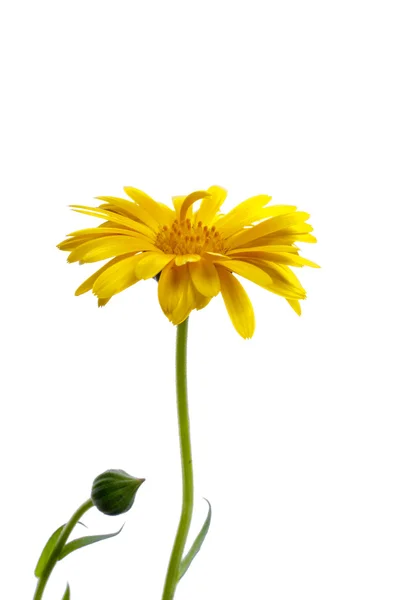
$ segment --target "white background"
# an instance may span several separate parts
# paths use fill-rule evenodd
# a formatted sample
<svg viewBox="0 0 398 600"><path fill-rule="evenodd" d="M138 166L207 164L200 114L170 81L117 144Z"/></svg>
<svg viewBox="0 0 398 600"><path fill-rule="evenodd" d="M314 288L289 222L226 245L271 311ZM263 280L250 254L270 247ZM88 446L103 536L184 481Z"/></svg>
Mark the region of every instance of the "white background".
<svg viewBox="0 0 398 600"><path fill-rule="evenodd" d="M137 186L164 203L172 196L218 184L229 189L229 207L256 193L272 194L275 203L294 204L309 212L320 244L304 246L303 255L320 263L323 269L299 272L309 295L299 319L282 299L246 283L256 311L257 329L252 341L242 341L232 328L220 297L190 319L189 381L196 492L194 533L206 514L203 495L212 501L214 514L209 537L177 592L178 599L354 600L398 598L398 464L396 359L397 115L397 41L394 2L249 1L6 1L1 8L1 279L2 357L0 541L2 570L0 598L20 600L34 596L34 564L47 537L89 496L92 478L107 468L122 468L146 480L128 517L109 518L92 511L84 520L92 533L115 530L126 520L121 536L71 555L55 570L45 598L59 600L69 579L73 599L160 600L165 571L179 513L180 479L174 388L174 330L158 307L155 281L144 282L116 297L100 311L92 295L74 298L74 290L93 268L69 264L55 246L68 232L93 222L66 209L69 203L87 204L97 195L123 195L123 185Z"/></svg>

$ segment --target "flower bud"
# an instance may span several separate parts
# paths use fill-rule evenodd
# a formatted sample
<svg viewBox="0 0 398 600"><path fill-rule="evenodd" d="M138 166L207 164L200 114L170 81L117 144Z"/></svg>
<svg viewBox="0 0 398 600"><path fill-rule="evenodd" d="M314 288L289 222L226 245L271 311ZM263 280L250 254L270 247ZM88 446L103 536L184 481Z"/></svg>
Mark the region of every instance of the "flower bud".
<svg viewBox="0 0 398 600"><path fill-rule="evenodd" d="M134 502L136 493L138 489L145 480L133 477L124 471L111 469L103 473L96 477L93 483L91 495L92 500L97 509L105 514L114 516L128 511L132 506Z"/></svg>

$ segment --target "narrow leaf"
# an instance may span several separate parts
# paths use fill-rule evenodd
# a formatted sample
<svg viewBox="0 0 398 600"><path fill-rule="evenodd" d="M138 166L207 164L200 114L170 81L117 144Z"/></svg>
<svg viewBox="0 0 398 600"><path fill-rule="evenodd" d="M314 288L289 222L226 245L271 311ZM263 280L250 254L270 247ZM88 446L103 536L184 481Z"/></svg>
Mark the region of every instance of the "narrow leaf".
<svg viewBox="0 0 398 600"><path fill-rule="evenodd" d="M70 588L68 583L67 586L67 587L63 596L62 600L70 600Z"/></svg>
<svg viewBox="0 0 398 600"><path fill-rule="evenodd" d="M124 524L117 532L108 534L88 536L85 536L74 540L65 545L60 555L59 561L61 560L71 553L81 548L95 543L100 541L114 537L119 534L123 530Z"/></svg>
<svg viewBox="0 0 398 600"><path fill-rule="evenodd" d="M209 530L210 525L211 521L212 512L210 502L206 499L205 499L208 504L208 513L205 521L198 535L194 541L192 546L186 555L182 560L180 565L179 574L179 580L183 577L195 557L198 553Z"/></svg>
<svg viewBox="0 0 398 600"><path fill-rule="evenodd" d="M51 554L59 538L64 527L64 525L62 525L51 535L43 549L35 569L34 573L37 578L40 578L46 565Z"/></svg>
<svg viewBox="0 0 398 600"><path fill-rule="evenodd" d="M34 572L35 576L38 578L40 578L42 574L50 556L58 540L65 525L62 525L51 535L44 548L40 556ZM77 522L85 527L87 527L81 521Z"/></svg>

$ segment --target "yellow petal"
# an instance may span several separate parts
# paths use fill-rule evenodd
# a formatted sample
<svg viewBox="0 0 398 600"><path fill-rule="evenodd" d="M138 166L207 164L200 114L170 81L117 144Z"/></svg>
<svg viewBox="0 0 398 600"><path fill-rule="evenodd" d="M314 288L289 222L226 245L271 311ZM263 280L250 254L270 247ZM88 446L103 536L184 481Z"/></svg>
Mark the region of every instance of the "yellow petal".
<svg viewBox="0 0 398 600"><path fill-rule="evenodd" d="M172 199L173 204L176 214L176 218L179 219L180 212L181 206L186 197L186 195L184 196L178 195L180 196L173 196Z"/></svg>
<svg viewBox="0 0 398 600"><path fill-rule="evenodd" d="M132 230L142 234L151 240L155 240L156 236L155 232L145 225L127 217L115 213L108 210L77 205L71 205L71 208L76 212L103 219L119 224L123 225Z"/></svg>
<svg viewBox="0 0 398 600"><path fill-rule="evenodd" d="M78 236L71 238L66 239L56 246L57 248L63 251L71 251L73 250L82 244L92 239L97 239L102 236L95 234L90 236Z"/></svg>
<svg viewBox="0 0 398 600"><path fill-rule="evenodd" d="M73 236L60 243L57 247L61 250L66 251L70 251L91 240L107 239L111 235L128 236L137 240L143 240L144 243L148 243L148 238L136 232L126 229L106 228L98 227L96 228L82 230L67 235Z"/></svg>
<svg viewBox="0 0 398 600"><path fill-rule="evenodd" d="M100 298L109 298L122 291L139 281L135 274L135 268L137 263L141 257L139 254L122 259L105 270L95 281L93 287L93 293Z"/></svg>
<svg viewBox="0 0 398 600"><path fill-rule="evenodd" d="M182 203L180 209L180 221L186 220L188 208L192 206L195 202L199 200L210 196L209 192L203 191L195 191L187 196Z"/></svg>
<svg viewBox="0 0 398 600"><path fill-rule="evenodd" d="M263 287L267 288L268 285L272 284L272 280L270 276L261 269L250 262L243 261L239 260L228 260L226 261L213 261L217 264L221 265L225 268L230 270L247 279Z"/></svg>
<svg viewBox="0 0 398 600"><path fill-rule="evenodd" d="M150 215L156 220L159 225L170 225L175 218L175 214L173 210L167 206L154 200L148 195L142 191L132 187L124 187L124 191L140 206Z"/></svg>
<svg viewBox="0 0 398 600"><path fill-rule="evenodd" d="M240 203L225 215L221 216L217 223L217 228L223 233L224 237L227 237L236 231L236 230L261 219L265 209L263 207L271 201L272 197L265 195L256 195ZM277 207L271 207L274 211ZM290 212L294 207L290 207ZM271 213L267 216L273 216Z"/></svg>
<svg viewBox="0 0 398 600"><path fill-rule="evenodd" d="M310 243L315 243L317 242L317 238L314 236L310 234L302 234L304 235L299 235L293 236L297 239L294 241Z"/></svg>
<svg viewBox="0 0 398 600"><path fill-rule="evenodd" d="M213 297L207 297L198 292L198 291L193 284L192 287L195 300L195 307L198 311L202 309L208 305L212 298Z"/></svg>
<svg viewBox="0 0 398 600"><path fill-rule="evenodd" d="M180 220L180 213L181 207L184 201L187 196L183 196L173 196L172 199L174 207L176 212L176 216L177 220ZM187 218L192 218L193 206L191 205L187 210L186 214Z"/></svg>
<svg viewBox="0 0 398 600"><path fill-rule="evenodd" d="M276 245L286 245L293 244L297 242L316 243L317 239L313 235L309 234L284 234L280 232L276 234L262 237L254 240L245 244L244 250L255 246Z"/></svg>
<svg viewBox="0 0 398 600"><path fill-rule="evenodd" d="M270 237L276 236L295 235L301 235L313 232L313 227L307 223L298 223L277 231L273 233Z"/></svg>
<svg viewBox="0 0 398 600"><path fill-rule="evenodd" d="M107 227L114 228L116 225L118 229L120 228L123 233L126 233L126 231L130 231L131 233L135 233L137 232L133 232L124 225L118 224L110 221L106 221L98 225L98 227L99 229L104 228L109 228Z"/></svg>
<svg viewBox="0 0 398 600"><path fill-rule="evenodd" d="M269 285L266 286L266 289L278 295L280 295L286 298L299 299L303 299L306 297L306 293L304 289L301 285L298 279L290 269L286 266L257 259L250 259L250 262L262 270L271 277L272 281Z"/></svg>
<svg viewBox="0 0 398 600"><path fill-rule="evenodd" d="M133 231L125 228L105 227L99 226L94 228L87 228L80 230L78 230L68 234L67 233L68 237L77 236L104 236L109 234L128 235L135 237L140 237L140 235Z"/></svg>
<svg viewBox="0 0 398 600"><path fill-rule="evenodd" d="M214 262L216 260L226 260L230 257L222 253L218 253L209 251L204 251L202 257L204 258L210 261L210 262Z"/></svg>
<svg viewBox="0 0 398 600"><path fill-rule="evenodd" d="M98 298L98 307L103 307L109 302L111 298Z"/></svg>
<svg viewBox="0 0 398 600"><path fill-rule="evenodd" d="M192 263L197 262L201 260L201 256L197 254L187 254L183 255L177 255L175 259L175 263L177 266L181 266L188 263Z"/></svg>
<svg viewBox="0 0 398 600"><path fill-rule="evenodd" d="M240 233L243 228L256 222L258 222L268 218L290 214L296 210L296 206L286 205L277 205L259 209L249 217L240 221L238 218L224 224L217 222L217 226L222 231L224 238L232 238ZM231 243L231 239L228 242Z"/></svg>
<svg viewBox="0 0 398 600"><path fill-rule="evenodd" d="M253 258L257 258L275 263L298 267L307 266L315 268L321 268L315 263L297 254L299 253L287 252L276 252L256 251L252 252L246 251L233 255L234 258L243 260Z"/></svg>
<svg viewBox="0 0 398 600"><path fill-rule="evenodd" d="M293 212L289 214L272 217L261 223L260 223L233 236L228 241L229 248L235 248L240 247L251 241L284 229L287 227L292 226L305 221L309 218L310 214L302 212Z"/></svg>
<svg viewBox="0 0 398 600"><path fill-rule="evenodd" d="M203 259L198 262L192 263L189 266L190 273L194 286L199 293L206 297L214 297L220 292L220 282L217 270L213 263L205 259Z"/></svg>
<svg viewBox="0 0 398 600"><path fill-rule="evenodd" d="M287 301L289 304L293 309L300 317L301 314L301 308L299 300L287 299Z"/></svg>
<svg viewBox="0 0 398 600"><path fill-rule="evenodd" d="M280 216L290 214L296 211L297 207L293 205L275 205L273 206L268 206L259 210L256 216L258 221L272 217Z"/></svg>
<svg viewBox="0 0 398 600"><path fill-rule="evenodd" d="M245 254L249 255L258 253L260 255L265 252L269 253L280 252L298 253L298 248L294 246L288 245L273 245L269 245L238 248L228 251L227 255L233 257L241 254Z"/></svg>
<svg viewBox="0 0 398 600"><path fill-rule="evenodd" d="M224 238L229 238L239 233L244 227L271 217L274 217L289 214L296 210L296 206L286 206L278 205L276 206L272 206L259 209L258 211L245 219L240 221L237 219L220 227L222 231ZM217 227L219 227L219 223L217 221Z"/></svg>
<svg viewBox="0 0 398 600"><path fill-rule="evenodd" d="M156 232L157 232L159 228L159 224L157 220L152 217L145 209L132 202L128 200L111 196L100 196L95 199L107 202L109 204L121 209L134 219L137 219L145 224Z"/></svg>
<svg viewBox="0 0 398 600"><path fill-rule="evenodd" d="M272 267L278 272L279 276L289 282L290 285L295 287L298 290L306 294L304 289L295 273L293 272L289 266L275 263L272 263ZM264 264L268 266L270 264L268 261Z"/></svg>
<svg viewBox="0 0 398 600"><path fill-rule="evenodd" d="M107 236L103 238L91 240L80 245L79 247L72 251L68 258L68 262L95 262L124 254L148 250L156 250L156 247L149 242L131 237L127 236Z"/></svg>
<svg viewBox="0 0 398 600"><path fill-rule="evenodd" d="M237 332L245 339L252 337L255 327L255 318L253 308L249 298L243 287L232 274L225 270L223 267L219 266L218 269L220 279L222 296L230 318Z"/></svg>
<svg viewBox="0 0 398 600"><path fill-rule="evenodd" d="M158 288L158 294L159 302L163 311L169 319L171 314L176 307L178 303L181 292L182 279L179 272L187 268L186 266L180 267L176 267L172 261L162 271L159 279Z"/></svg>
<svg viewBox="0 0 398 600"><path fill-rule="evenodd" d="M227 196L227 191L223 188L219 186L211 186L208 190L210 195L204 198L196 214L195 219L196 224L200 221L205 225L211 225L216 215L220 209L225 200Z"/></svg>
<svg viewBox="0 0 398 600"><path fill-rule="evenodd" d="M302 300L306 298L306 294L304 293L298 292L288 284L280 281L274 281L267 289L271 292L286 299L297 300Z"/></svg>
<svg viewBox="0 0 398 600"><path fill-rule="evenodd" d="M110 267L123 259L125 257L118 257L111 260L99 269L79 286L75 292L75 295L78 296L83 294L91 290L94 284L98 277Z"/></svg>
<svg viewBox="0 0 398 600"><path fill-rule="evenodd" d="M158 296L161 307L166 316L176 325L184 321L192 310L196 307L196 300L193 285L189 275L188 266L176 267L172 262L163 269L160 277L158 287Z"/></svg>
<svg viewBox="0 0 398 600"><path fill-rule="evenodd" d="M320 268L319 265L310 260L296 254L290 253L264 253L263 259L270 260L277 263L300 267L303 266L307 266L315 268Z"/></svg>
<svg viewBox="0 0 398 600"><path fill-rule="evenodd" d="M181 290L180 297L178 303L176 307L171 314L170 319L176 326L186 320L190 313L196 306L196 299L193 285L187 271L181 276Z"/></svg>
<svg viewBox="0 0 398 600"><path fill-rule="evenodd" d="M138 279L147 279L151 278L155 276L173 259L175 255L164 254L163 252L149 252L142 253L142 258L137 264L135 269L135 273Z"/></svg>

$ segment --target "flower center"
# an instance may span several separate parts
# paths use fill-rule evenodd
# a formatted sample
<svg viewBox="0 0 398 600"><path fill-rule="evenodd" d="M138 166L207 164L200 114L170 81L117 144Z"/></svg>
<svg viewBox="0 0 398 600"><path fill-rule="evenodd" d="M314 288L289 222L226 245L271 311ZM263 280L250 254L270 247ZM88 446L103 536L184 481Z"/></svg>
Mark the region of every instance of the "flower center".
<svg viewBox="0 0 398 600"><path fill-rule="evenodd" d="M219 233L214 225L210 228L200 222L193 226L189 218L182 221L175 220L170 227L164 225L160 230L157 236L155 244L164 252L168 254L184 255L189 254L197 254L201 255L207 251L218 253L224 253L224 244Z"/></svg>

